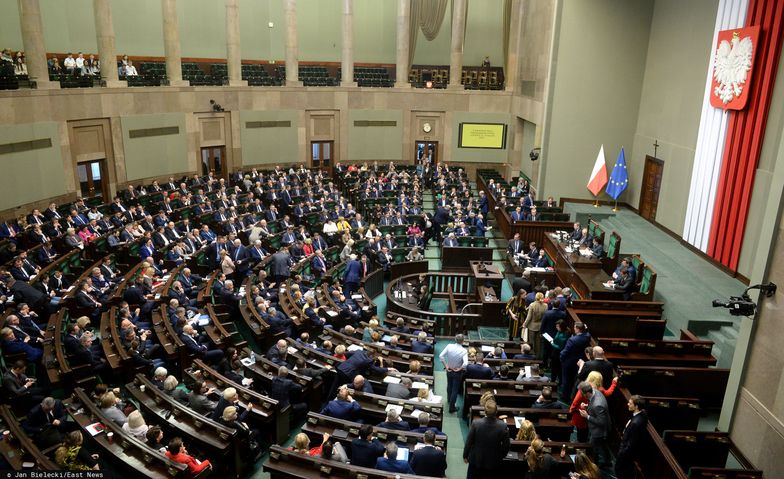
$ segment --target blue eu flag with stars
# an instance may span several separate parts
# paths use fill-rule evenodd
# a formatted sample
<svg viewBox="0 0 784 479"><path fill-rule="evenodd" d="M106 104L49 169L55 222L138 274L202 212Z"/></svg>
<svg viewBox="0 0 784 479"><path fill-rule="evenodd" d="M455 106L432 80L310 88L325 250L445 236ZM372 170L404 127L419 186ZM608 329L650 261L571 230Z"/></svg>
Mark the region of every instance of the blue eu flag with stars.
<svg viewBox="0 0 784 479"><path fill-rule="evenodd" d="M622 148L618 156L605 191L611 197L616 200L628 186L628 175L625 157L624 149Z"/></svg>

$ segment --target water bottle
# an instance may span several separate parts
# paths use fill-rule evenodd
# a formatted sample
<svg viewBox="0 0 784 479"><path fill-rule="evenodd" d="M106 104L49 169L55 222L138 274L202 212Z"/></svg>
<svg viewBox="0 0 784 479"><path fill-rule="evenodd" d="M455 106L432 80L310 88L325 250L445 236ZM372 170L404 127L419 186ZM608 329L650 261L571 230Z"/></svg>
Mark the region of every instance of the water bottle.
<svg viewBox="0 0 784 479"><path fill-rule="evenodd" d="M255 352L251 351L250 358L253 363L257 362L256 361L256 359Z"/></svg>

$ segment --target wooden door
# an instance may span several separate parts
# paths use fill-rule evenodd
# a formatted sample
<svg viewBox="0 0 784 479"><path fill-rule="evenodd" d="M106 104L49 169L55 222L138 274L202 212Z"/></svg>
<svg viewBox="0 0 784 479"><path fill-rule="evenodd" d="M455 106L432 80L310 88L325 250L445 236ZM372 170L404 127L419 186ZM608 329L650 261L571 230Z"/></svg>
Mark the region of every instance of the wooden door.
<svg viewBox="0 0 784 479"><path fill-rule="evenodd" d="M645 165L639 204L639 214L644 218L650 221L654 221L656 216L658 204L658 200L661 184L664 162L661 160L647 155Z"/></svg>
<svg viewBox="0 0 784 479"><path fill-rule="evenodd" d="M103 198L103 202L108 202L108 182L106 181L105 166L105 160L96 160L77 164L77 173L80 186L81 197L85 199L92 198Z"/></svg>
<svg viewBox="0 0 784 479"><path fill-rule="evenodd" d="M424 164L429 164L433 169L438 163L437 155L438 151L438 142L430 141L417 141L415 147L415 157L417 161L417 164L421 164L424 168Z"/></svg>
<svg viewBox="0 0 784 479"><path fill-rule="evenodd" d="M206 175L211 172L217 177L226 177L227 173L226 153L225 146L215 146L213 147L201 147L201 153L202 175Z"/></svg>
<svg viewBox="0 0 784 479"><path fill-rule="evenodd" d="M322 170L326 175L331 175L332 171L334 147L334 141L311 141L311 167Z"/></svg>

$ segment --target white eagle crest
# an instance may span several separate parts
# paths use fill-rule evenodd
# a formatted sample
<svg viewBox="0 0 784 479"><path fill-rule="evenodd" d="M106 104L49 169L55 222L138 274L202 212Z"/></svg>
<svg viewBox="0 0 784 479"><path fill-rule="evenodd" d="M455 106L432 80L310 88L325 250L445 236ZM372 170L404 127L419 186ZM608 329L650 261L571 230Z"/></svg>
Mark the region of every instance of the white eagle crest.
<svg viewBox="0 0 784 479"><path fill-rule="evenodd" d="M725 104L729 103L740 95L747 78L747 74L752 66L752 58L753 46L751 37L741 39L736 33L730 42L722 40L717 48L714 61L714 77L718 84L713 93Z"/></svg>

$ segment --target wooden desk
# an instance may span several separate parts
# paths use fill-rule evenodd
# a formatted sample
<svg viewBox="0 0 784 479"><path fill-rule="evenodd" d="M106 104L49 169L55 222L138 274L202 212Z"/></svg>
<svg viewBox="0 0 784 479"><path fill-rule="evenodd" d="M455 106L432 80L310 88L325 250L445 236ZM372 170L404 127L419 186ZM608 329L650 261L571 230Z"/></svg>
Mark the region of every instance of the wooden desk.
<svg viewBox="0 0 784 479"><path fill-rule="evenodd" d="M2 416L2 423L0 427L3 430L8 429L11 433L9 438L0 442L0 453L9 465L15 470L23 470L22 464L25 462L31 462L35 463L34 468L40 470L59 470L60 468L36 446L21 426L19 419L17 419L11 410L10 406L0 406L0 416Z"/></svg>
<svg viewBox="0 0 784 479"><path fill-rule="evenodd" d="M492 262L493 248L485 247L447 247L441 246L442 271L452 270L453 271L469 270L471 261L488 261Z"/></svg>
<svg viewBox="0 0 784 479"><path fill-rule="evenodd" d="M491 264L486 264L486 262L478 261L470 261L469 264L471 272L474 276L477 287L477 293L480 297L478 289L481 286L489 286L500 292L504 277L497 265Z"/></svg>
<svg viewBox="0 0 784 479"><path fill-rule="evenodd" d="M604 287L603 284L612 278L602 270L602 261L596 258L585 257L576 252L567 251L566 246L549 233L544 236L543 248L553 262L556 274L561 284L570 287L583 299L610 299L623 300L623 293Z"/></svg>

